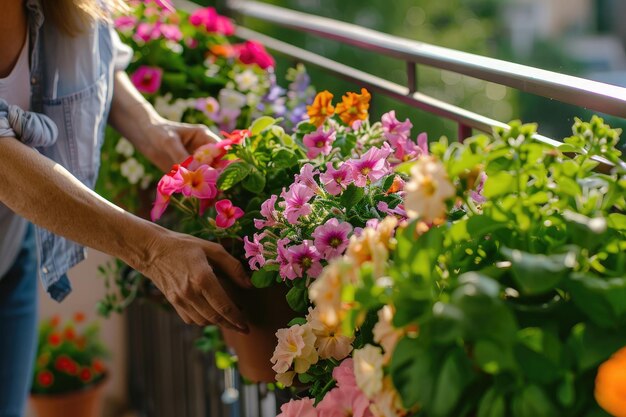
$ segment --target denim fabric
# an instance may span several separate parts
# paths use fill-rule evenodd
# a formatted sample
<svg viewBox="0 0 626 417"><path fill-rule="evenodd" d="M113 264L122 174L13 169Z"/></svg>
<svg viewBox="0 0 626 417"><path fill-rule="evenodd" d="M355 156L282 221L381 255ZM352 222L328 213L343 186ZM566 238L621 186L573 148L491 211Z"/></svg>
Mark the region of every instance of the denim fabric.
<svg viewBox="0 0 626 417"><path fill-rule="evenodd" d="M19 254L11 269L0 280L0 417L22 417L24 410L25 402L30 388L36 349L37 297L37 270L34 228L29 226Z"/></svg>
<svg viewBox="0 0 626 417"><path fill-rule="evenodd" d="M31 56L31 111L46 114L58 127L58 140L52 145L38 148L39 152L60 164L90 188L94 187L99 166L100 152L113 92L114 72L124 67L131 58L129 48L122 45L111 24L104 22L90 25L80 36L72 37L65 35L52 25L45 22L40 0L26 0L26 6L28 13ZM35 232L36 238L39 275L45 288L55 300L60 301L72 290L66 275L67 271L85 258L85 250L82 246L37 227Z"/></svg>

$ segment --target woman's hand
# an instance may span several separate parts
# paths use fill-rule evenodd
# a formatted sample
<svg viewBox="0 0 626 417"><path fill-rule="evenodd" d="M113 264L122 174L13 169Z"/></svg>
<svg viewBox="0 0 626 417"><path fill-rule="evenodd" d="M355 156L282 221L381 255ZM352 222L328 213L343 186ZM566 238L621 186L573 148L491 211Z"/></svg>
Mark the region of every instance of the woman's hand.
<svg viewBox="0 0 626 417"><path fill-rule="evenodd" d="M212 265L224 276L229 278L242 288L251 288L252 284L239 261L232 257L221 245L190 236L164 230L146 246L146 257L133 267L151 279L174 307L182 319L188 324L194 323L200 325L214 324L247 333L248 329L243 315L239 308L235 305L220 284Z"/></svg>
<svg viewBox="0 0 626 417"><path fill-rule="evenodd" d="M139 150L144 154L156 165L166 173L173 165L183 161L199 147L206 144L220 141L221 139L206 127L201 125L194 125L183 123L172 122L162 118L151 121L141 129L143 136L150 139L149 145Z"/></svg>

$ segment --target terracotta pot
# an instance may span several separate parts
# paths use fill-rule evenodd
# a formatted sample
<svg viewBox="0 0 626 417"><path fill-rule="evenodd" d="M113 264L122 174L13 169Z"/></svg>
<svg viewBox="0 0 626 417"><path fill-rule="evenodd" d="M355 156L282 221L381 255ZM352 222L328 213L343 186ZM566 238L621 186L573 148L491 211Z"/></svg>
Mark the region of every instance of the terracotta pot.
<svg viewBox="0 0 626 417"><path fill-rule="evenodd" d="M252 382L275 382L275 375L270 360L272 356L277 342L275 334L278 329L287 327L288 322L297 315L289 306L286 300L287 288L281 285L274 285L268 288L244 290L236 287L226 282L224 286L235 302L243 311L247 319L250 330L250 334L243 334L227 329L221 329L223 334L226 344L234 350L238 358L238 367L241 375Z"/></svg>
<svg viewBox="0 0 626 417"><path fill-rule="evenodd" d="M103 391L106 379L94 385L82 390L68 393L47 395L43 394L31 394L30 398L30 402L38 417L100 417L102 408Z"/></svg>

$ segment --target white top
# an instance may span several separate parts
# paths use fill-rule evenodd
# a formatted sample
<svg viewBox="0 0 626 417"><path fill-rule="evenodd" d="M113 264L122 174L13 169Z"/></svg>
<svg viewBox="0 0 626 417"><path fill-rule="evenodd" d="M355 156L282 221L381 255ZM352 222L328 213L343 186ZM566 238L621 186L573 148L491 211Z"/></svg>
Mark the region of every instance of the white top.
<svg viewBox="0 0 626 417"><path fill-rule="evenodd" d="M6 100L8 104L16 105L20 107L24 110L29 110L31 94L30 77L29 52L29 38L28 33L17 62L9 75L5 78L0 78L0 98ZM0 202L0 278L2 278L14 263L19 253L26 230L28 224L26 220L14 213Z"/></svg>

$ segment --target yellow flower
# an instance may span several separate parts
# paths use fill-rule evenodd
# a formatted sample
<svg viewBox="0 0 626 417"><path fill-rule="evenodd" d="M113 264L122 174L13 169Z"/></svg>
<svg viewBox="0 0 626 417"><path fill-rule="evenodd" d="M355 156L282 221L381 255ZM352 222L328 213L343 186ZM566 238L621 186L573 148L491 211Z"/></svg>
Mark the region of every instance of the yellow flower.
<svg viewBox="0 0 626 417"><path fill-rule="evenodd" d="M351 126L355 121L367 119L368 115L369 104L371 99L370 93L364 88L361 89L361 94L350 92L342 97L342 102L336 106L336 111L342 120L346 125Z"/></svg>
<svg viewBox="0 0 626 417"><path fill-rule="evenodd" d="M389 257L389 250L393 248L394 244L393 233L397 225L397 219L392 216L386 218L380 223L376 229L372 228L365 228L360 236L352 236L346 252L346 257L350 258L358 267L367 262L371 262L375 277L379 277L384 274L386 267L386 263Z"/></svg>
<svg viewBox="0 0 626 417"><path fill-rule="evenodd" d="M315 346L316 338L310 325L303 325L303 331L302 338L304 341L304 346L300 354L294 360L294 371L299 374L307 372L311 365L317 363L319 358Z"/></svg>
<svg viewBox="0 0 626 417"><path fill-rule="evenodd" d="M366 396L371 399L383 389L383 356L380 348L369 344L361 349L355 350L353 355L354 365L354 371L357 385Z"/></svg>
<svg viewBox="0 0 626 417"><path fill-rule="evenodd" d="M441 162L432 156L420 158L411 169L411 179L405 186L406 195L405 200L405 208L410 218L414 218L418 217L429 224L445 218L446 214L446 201L455 195L455 188L449 180L445 168Z"/></svg>
<svg viewBox="0 0 626 417"><path fill-rule="evenodd" d="M613 355L599 367L595 382L595 397L598 404L606 411L615 417L626 417L626 346Z"/></svg>
<svg viewBox="0 0 626 417"><path fill-rule="evenodd" d="M283 373L279 373L275 376L276 381L280 383L286 387L290 387L292 385L294 377L295 377L295 372L293 371L288 371Z"/></svg>
<svg viewBox="0 0 626 417"><path fill-rule="evenodd" d="M316 337L315 345L318 351L320 358L325 359L333 358L339 361L347 357L353 349L352 344L354 338L342 335L341 324L334 319L330 320L318 307L314 308L310 308L307 316L307 320L313 331Z"/></svg>
<svg viewBox="0 0 626 417"><path fill-rule="evenodd" d="M382 389L373 399L370 409L374 417L403 417L409 413L403 408L401 399L394 387L390 377L388 376L383 379L383 385Z"/></svg>
<svg viewBox="0 0 626 417"><path fill-rule="evenodd" d="M311 123L318 127L322 125L327 118L332 116L335 110L332 104L333 94L326 90L317 94L311 106L307 106L307 112Z"/></svg>

